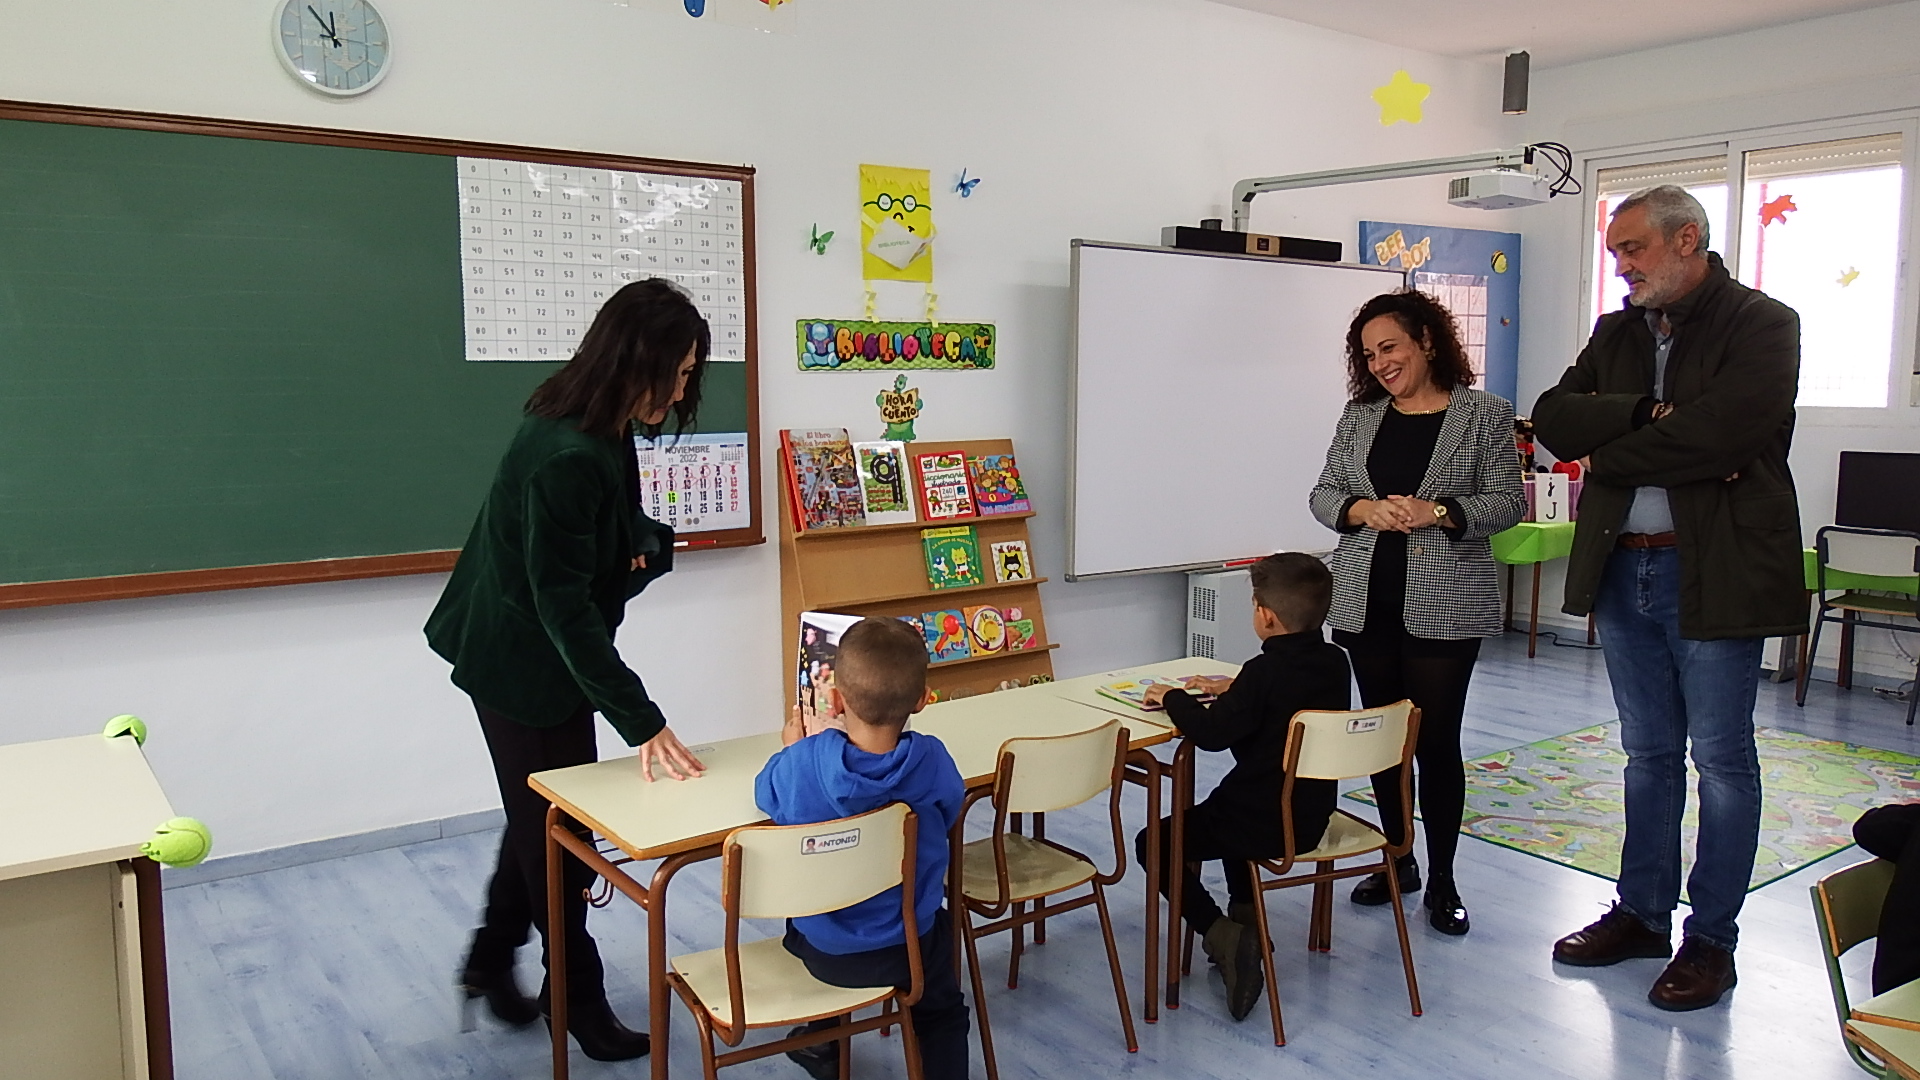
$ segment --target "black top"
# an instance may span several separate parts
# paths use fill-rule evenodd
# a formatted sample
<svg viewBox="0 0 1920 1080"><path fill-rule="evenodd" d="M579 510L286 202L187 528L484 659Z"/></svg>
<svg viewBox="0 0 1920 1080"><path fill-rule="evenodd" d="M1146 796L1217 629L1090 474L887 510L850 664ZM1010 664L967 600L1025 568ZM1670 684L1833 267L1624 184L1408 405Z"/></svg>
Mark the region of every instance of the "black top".
<svg viewBox="0 0 1920 1080"><path fill-rule="evenodd" d="M1166 716L1202 751L1231 751L1236 763L1205 801L1245 821L1250 830L1272 831L1277 854L1279 830L1279 796L1284 776L1285 750L1291 717L1300 710L1345 710L1351 707L1349 663L1342 649L1325 641L1319 628L1265 639L1260 654L1246 662L1230 688L1208 707L1182 690L1169 691L1165 699ZM1335 807L1336 787L1334 781L1312 780L1295 784L1293 808L1297 851L1311 850L1318 842Z"/></svg>
<svg viewBox="0 0 1920 1080"><path fill-rule="evenodd" d="M1367 457L1367 471L1372 486L1382 499L1390 495L1415 495L1428 472L1446 414L1445 409L1430 414L1408 415L1389 405ZM1381 531L1376 539L1368 583L1366 633L1404 632L1404 606L1407 576L1407 546L1410 534L1396 531Z"/></svg>

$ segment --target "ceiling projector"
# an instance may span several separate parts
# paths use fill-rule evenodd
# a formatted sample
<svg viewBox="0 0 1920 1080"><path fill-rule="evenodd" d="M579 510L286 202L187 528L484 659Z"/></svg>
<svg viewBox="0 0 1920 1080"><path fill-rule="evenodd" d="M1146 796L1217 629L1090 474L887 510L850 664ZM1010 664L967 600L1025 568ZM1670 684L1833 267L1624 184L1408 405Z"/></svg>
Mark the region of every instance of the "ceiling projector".
<svg viewBox="0 0 1920 1080"><path fill-rule="evenodd" d="M1541 177L1532 173L1509 169L1494 169L1451 178L1448 187L1448 202L1457 207L1481 209L1508 209L1529 206L1547 202L1552 195L1551 186Z"/></svg>

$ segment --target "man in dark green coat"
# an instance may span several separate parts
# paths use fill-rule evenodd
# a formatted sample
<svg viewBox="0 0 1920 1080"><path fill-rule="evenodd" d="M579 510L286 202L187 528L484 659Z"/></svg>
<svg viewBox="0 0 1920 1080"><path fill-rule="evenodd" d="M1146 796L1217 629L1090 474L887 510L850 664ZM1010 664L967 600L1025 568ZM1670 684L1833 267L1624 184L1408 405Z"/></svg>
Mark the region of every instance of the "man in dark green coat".
<svg viewBox="0 0 1920 1080"><path fill-rule="evenodd" d="M1636 193L1616 209L1605 240L1630 288L1629 305L1600 319L1585 350L1533 410L1536 435L1560 460L1589 460L1566 588L1565 612L1597 617L1628 759L1624 777L1626 826L1617 902L1604 918L1556 943L1556 961L1596 967L1636 957L1673 958L1648 994L1654 1005L1675 1011L1713 1006L1734 983L1737 921L1753 866L1760 818L1760 782L1752 719L1764 637L1804 633L1806 618L1798 509L1788 462L1799 368L1799 322L1794 310L1731 279L1719 256L1708 251L1708 218L1699 203L1679 187L1663 186ZM1677 955L1669 938L1680 886L1679 824L1685 808L1688 743L1701 778L1696 863L1686 882L1692 908Z"/></svg>

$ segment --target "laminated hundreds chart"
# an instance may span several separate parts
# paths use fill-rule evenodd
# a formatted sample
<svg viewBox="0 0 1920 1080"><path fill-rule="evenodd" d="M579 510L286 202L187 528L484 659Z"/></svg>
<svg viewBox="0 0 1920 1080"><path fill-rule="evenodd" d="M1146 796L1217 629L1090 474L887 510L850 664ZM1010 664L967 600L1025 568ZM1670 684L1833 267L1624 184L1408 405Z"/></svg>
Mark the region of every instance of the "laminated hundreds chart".
<svg viewBox="0 0 1920 1080"><path fill-rule="evenodd" d="M691 296L712 327L714 361L745 361L746 341L745 231L741 183L731 180L461 156L458 163L466 359L554 361L570 358L604 300L627 282L658 276L679 283Z"/></svg>

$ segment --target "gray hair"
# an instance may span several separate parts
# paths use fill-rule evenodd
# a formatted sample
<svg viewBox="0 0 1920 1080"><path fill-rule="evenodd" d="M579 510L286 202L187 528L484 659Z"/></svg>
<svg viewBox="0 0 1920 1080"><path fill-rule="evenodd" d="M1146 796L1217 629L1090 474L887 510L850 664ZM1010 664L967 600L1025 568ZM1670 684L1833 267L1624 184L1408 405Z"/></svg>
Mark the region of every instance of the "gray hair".
<svg viewBox="0 0 1920 1080"><path fill-rule="evenodd" d="M1681 187L1669 184L1643 189L1632 194L1613 211L1612 217L1616 218L1632 209L1644 206L1647 210L1650 222L1659 229L1665 238L1671 239L1682 226L1689 224L1697 226L1699 233L1698 251L1705 252L1710 244L1710 228L1707 215L1701 203Z"/></svg>

